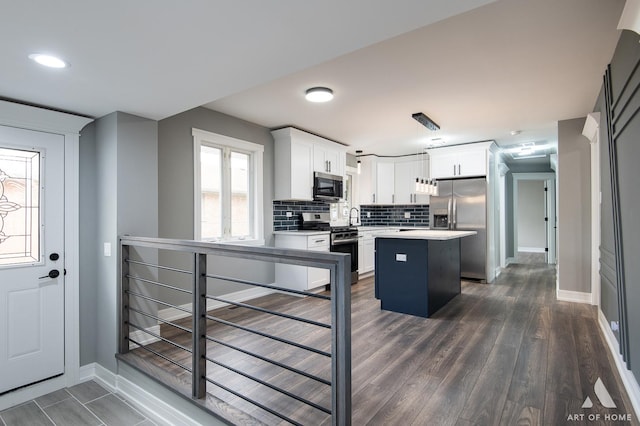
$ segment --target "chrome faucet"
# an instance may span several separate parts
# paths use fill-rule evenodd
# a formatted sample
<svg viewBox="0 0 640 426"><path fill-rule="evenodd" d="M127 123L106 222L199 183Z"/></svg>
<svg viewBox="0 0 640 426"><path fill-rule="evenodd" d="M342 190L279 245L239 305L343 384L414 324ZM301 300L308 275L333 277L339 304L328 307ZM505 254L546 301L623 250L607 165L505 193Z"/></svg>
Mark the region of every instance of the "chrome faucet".
<svg viewBox="0 0 640 426"><path fill-rule="evenodd" d="M357 208L353 207L350 209L349 216L349 224L352 225L354 224L352 220L354 218L352 215L352 211L355 210L357 214L357 217L356 215L355 219L357 219L357 223L361 222L360 221L360 217L359 211Z"/></svg>

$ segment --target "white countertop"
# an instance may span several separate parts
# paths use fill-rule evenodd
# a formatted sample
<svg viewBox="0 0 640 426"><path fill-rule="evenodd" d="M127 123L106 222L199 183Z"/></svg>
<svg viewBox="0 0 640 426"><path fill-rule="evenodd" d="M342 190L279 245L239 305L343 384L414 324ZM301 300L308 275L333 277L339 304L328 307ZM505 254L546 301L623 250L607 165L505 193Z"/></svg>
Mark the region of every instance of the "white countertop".
<svg viewBox="0 0 640 426"><path fill-rule="evenodd" d="M329 235L331 231L323 231L303 230L293 230L289 231L273 231L274 235L302 235L306 236L321 235Z"/></svg>
<svg viewBox="0 0 640 426"><path fill-rule="evenodd" d="M391 231L388 233L382 233L375 236L378 238L413 239L436 240L447 240L465 237L478 234L476 231L462 231L440 230L414 230L410 231L395 232Z"/></svg>

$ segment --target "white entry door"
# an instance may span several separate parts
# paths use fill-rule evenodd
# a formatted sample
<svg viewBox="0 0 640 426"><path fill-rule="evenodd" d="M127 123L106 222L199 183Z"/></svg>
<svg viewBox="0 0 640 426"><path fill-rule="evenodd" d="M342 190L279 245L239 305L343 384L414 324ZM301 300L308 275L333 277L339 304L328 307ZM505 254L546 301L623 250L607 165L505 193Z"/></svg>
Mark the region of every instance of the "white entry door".
<svg viewBox="0 0 640 426"><path fill-rule="evenodd" d="M64 372L64 136L54 134L0 126L0 385L1 393L65 373Z"/></svg>

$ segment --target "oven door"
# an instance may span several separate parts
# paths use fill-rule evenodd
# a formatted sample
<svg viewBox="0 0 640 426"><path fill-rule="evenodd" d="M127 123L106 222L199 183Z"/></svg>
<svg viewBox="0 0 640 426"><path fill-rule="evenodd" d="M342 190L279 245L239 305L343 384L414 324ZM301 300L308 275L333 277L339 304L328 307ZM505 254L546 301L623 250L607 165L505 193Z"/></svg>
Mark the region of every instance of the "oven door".
<svg viewBox="0 0 640 426"><path fill-rule="evenodd" d="M336 242L331 244L330 249L331 252L335 252L346 253L351 255L351 284L355 284L359 280L358 267L358 243L357 238L353 240L343 241Z"/></svg>

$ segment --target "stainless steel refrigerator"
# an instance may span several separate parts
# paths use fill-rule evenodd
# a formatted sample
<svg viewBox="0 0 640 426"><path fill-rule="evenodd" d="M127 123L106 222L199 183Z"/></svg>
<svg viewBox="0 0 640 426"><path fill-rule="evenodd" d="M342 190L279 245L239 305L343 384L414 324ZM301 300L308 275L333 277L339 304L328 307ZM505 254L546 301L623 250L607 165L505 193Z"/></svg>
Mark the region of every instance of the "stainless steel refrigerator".
<svg viewBox="0 0 640 426"><path fill-rule="evenodd" d="M477 235L461 238L461 277L487 281L487 182L485 178L470 178L468 179L438 180L438 196L431 196L429 209L430 213L430 229L467 230L477 231Z"/></svg>

